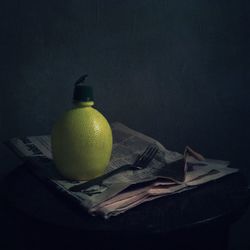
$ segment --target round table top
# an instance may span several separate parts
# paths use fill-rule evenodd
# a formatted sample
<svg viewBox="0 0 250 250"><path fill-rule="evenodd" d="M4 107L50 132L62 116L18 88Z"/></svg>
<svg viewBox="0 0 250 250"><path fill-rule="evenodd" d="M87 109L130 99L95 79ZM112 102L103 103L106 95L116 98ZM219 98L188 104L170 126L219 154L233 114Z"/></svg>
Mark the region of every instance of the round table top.
<svg viewBox="0 0 250 250"><path fill-rule="evenodd" d="M249 192L246 180L240 173L232 174L221 179L204 184L194 189L166 197L163 197L140 205L124 213L106 220L97 216L95 217L91 216L65 198L59 195L57 191L52 189L34 176L24 166L18 166L1 184L1 192L15 207L29 215L44 222L53 224L82 230L105 231L137 231L154 233L155 232L167 232L208 222L236 213L240 214L247 207L249 199Z"/></svg>

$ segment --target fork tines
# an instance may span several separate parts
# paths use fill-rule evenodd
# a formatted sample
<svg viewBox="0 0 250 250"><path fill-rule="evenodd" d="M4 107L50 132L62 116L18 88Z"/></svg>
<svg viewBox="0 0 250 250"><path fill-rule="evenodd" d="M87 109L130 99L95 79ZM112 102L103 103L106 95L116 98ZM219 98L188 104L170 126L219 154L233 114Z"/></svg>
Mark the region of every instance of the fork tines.
<svg viewBox="0 0 250 250"><path fill-rule="evenodd" d="M146 167L152 160L158 151L158 148L155 146L151 146L153 145L149 146L148 146L144 152L142 153L144 154L139 155L134 164L132 165L137 169L141 169Z"/></svg>

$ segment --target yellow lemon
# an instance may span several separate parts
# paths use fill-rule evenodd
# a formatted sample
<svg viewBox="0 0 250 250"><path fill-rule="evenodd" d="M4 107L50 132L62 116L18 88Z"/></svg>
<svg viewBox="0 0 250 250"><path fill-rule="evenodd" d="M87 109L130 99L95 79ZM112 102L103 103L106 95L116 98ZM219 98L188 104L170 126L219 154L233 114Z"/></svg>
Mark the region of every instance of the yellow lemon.
<svg viewBox="0 0 250 250"><path fill-rule="evenodd" d="M112 132L109 124L105 117L102 114L92 107L93 103L92 98L77 98L74 95L75 107L65 113L57 122L53 127L51 139L53 157L56 167L63 177L73 180L88 180L103 174L110 160L112 149Z"/></svg>

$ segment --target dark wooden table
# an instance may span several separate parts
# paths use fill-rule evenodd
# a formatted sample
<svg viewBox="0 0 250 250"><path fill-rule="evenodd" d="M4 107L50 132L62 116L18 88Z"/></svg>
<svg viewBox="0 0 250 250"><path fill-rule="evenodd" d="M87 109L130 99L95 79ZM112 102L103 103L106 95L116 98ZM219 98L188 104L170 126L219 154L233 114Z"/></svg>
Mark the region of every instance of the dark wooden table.
<svg viewBox="0 0 250 250"><path fill-rule="evenodd" d="M4 178L1 184L1 225L2 231L0 244L7 246L12 249L49 249L53 247L57 249L72 249L75 245L80 249L178 249L184 248L189 249L227 249L228 232L231 224L235 222L246 210L249 202L249 192L245 178L239 173L203 185L195 189L171 196L158 199L141 205L125 213L107 220L97 217L92 217L70 202L32 175L26 168L21 165Z"/></svg>

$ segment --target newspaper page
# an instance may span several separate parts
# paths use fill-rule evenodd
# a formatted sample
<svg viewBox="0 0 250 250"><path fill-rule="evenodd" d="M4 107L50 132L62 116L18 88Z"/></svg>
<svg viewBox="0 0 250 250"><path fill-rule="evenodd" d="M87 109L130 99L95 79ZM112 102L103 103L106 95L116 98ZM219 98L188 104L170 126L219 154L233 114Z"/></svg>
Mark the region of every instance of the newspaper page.
<svg viewBox="0 0 250 250"><path fill-rule="evenodd" d="M35 175L45 180L61 191L73 198L92 215L99 214L106 218L122 213L133 207L156 198L187 190L203 183L219 178L223 176L237 171L236 169L228 168L229 162L219 161L200 158L191 150L191 154L186 157L182 154L167 150L162 144L150 137L131 129L120 123L115 123L111 124L113 136L113 147L111 159L105 173L107 173L128 164L132 164L138 156L143 153L146 147L152 144L156 145L159 150L155 157L145 169L137 170L127 170L111 176L103 181L101 185L90 186L89 188L75 192L71 191L73 187L78 186L85 183L85 181L70 181L63 178L57 171L53 163L50 140L50 136L33 136L22 138L13 138L8 143L14 151L22 157L29 158L31 162L28 166Z"/></svg>

